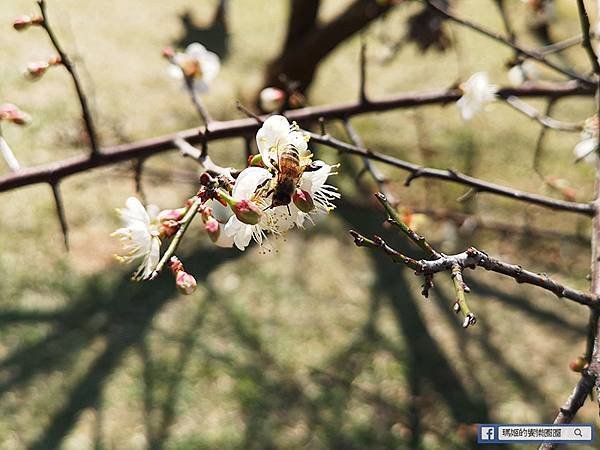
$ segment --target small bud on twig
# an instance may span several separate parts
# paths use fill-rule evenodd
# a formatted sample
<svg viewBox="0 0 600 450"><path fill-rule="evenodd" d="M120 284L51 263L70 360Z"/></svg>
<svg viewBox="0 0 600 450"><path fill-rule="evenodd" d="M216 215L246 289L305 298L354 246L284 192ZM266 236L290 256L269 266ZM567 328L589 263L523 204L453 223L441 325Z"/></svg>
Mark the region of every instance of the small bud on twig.
<svg viewBox="0 0 600 450"><path fill-rule="evenodd" d="M13 28L18 31L24 30L32 26L38 26L43 24L43 19L41 15L21 15L16 18L13 22Z"/></svg>

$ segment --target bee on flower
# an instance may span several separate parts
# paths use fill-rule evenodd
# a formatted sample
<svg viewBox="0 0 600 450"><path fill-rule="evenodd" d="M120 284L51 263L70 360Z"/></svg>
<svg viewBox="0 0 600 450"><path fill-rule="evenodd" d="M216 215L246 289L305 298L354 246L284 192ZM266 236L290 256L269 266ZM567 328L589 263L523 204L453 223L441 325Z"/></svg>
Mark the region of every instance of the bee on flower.
<svg viewBox="0 0 600 450"><path fill-rule="evenodd" d="M134 276L137 280L151 278L160 271L166 260L173 261L173 252L190 223L196 215L201 216L203 227L212 242L219 247L235 247L243 252L253 239L261 246L266 244L267 235L281 236L294 227L303 227L305 220L312 214L326 214L335 208L333 201L341 197L336 188L325 183L329 176L336 173L337 165L329 165L322 161L314 161L308 147L308 136L295 124L290 124L284 116L272 116L264 122L256 137L260 153L249 160L249 166L240 172L225 170L210 161L200 178L200 191L187 202L187 207L160 211L154 206L145 207L133 196L126 201L126 208L118 211L125 225L112 234L122 242L125 254L118 257L121 262L142 261ZM176 283L182 292L193 291L195 284L190 275L184 272L180 265L173 263L172 271L176 279ZM169 248L161 258L160 251L161 239L172 239Z"/></svg>
<svg viewBox="0 0 600 450"><path fill-rule="evenodd" d="M169 69L169 73L173 78L183 80L190 83L193 89L196 93L204 93L209 90L210 84L216 77L220 70L220 60L217 54L208 50L201 43L193 43L188 45L184 52L175 52L170 49L163 51L163 55L171 62Z"/></svg>

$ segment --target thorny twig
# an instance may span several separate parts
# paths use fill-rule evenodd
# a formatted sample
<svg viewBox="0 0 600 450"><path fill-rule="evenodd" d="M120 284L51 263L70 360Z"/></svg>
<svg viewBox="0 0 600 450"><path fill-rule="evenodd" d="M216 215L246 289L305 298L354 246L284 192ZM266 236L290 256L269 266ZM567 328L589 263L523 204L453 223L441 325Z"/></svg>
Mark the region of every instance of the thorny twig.
<svg viewBox="0 0 600 450"><path fill-rule="evenodd" d="M98 156L101 152L91 112L86 95L83 89L82 84L77 72L75 65L62 48L48 20L45 0L39 0L38 3L43 19L42 25L60 58L60 62L65 68L71 77L81 106L83 119L91 148L92 156Z"/></svg>
<svg viewBox="0 0 600 450"><path fill-rule="evenodd" d="M450 11L450 9L444 5L440 4L437 0L422 0L427 4L446 17L451 20L475 31L491 38L513 49L520 54L524 55L537 61L568 77L589 85L595 84L592 80L569 69L561 66L547 59L544 55L532 50L527 49L513 42L501 35L493 31L487 29L473 22L463 18Z"/></svg>

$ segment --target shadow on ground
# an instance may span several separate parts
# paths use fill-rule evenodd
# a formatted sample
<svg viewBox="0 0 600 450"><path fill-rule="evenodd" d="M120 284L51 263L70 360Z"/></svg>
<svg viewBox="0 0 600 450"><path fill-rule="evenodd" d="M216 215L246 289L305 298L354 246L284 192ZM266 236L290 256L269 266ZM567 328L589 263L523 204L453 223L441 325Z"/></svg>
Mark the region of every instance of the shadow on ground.
<svg viewBox="0 0 600 450"><path fill-rule="evenodd" d="M173 448L214 448L215 442L206 442L201 433L173 447L170 442L170 430L178 418L179 387L191 357L201 354L208 366L226 372L233 380L233 390L244 427L240 437L229 440L225 437L217 446L232 448L267 448L296 447L353 449L374 448L429 448L423 440L426 433L435 435L450 448L469 448L465 441L455 438L444 441L444 433L465 424L494 421L476 372L468 386L432 334L418 307L423 298L406 282L411 275L375 252L368 252L376 278L373 284L368 316L363 324L348 335L346 346L331 349L322 363L303 376L281 364L270 351L268 338L261 335L255 318L234 306L211 290L188 327L178 331L178 353L167 367L160 367L156 356L149 350L146 338L155 317L175 296L172 280L166 276L152 283L131 284L128 273L115 283L108 282L101 276L90 277L80 295L70 299L69 305L56 313L38 313L15 310L0 312L0 325L37 324L50 326L50 331L37 341L22 345L0 361L0 398L34 383L43 382L43 376L58 371L66 374L85 348L100 337L107 343L89 365L86 371L70 388L45 428L40 430L30 449L57 449L76 424L80 413L89 408L100 410L103 387L129 350L138 352L143 362L143 399L147 447L152 449ZM381 352L390 355L404 368L403 375L408 400L401 403L387 397L378 389L362 387L358 380L362 373L371 367L375 356ZM202 328L208 308L220 308L230 327L232 343L248 357L213 349L202 342ZM499 373L512 380L524 396L547 410L552 408L532 381L503 357L501 350L485 339L480 343L495 361ZM188 270L203 277L199 281L211 288L205 279L224 263L245 255L231 251L203 250L185 258ZM480 283L476 286L503 302L519 307L539 320L577 332L577 328L550 312L540 310L525 300L512 297ZM378 223L356 206L343 203L336 214L346 223L345 227L358 229L367 234L381 231ZM397 331L395 340L385 336L378 328L378 317L384 310L392 312ZM300 438L285 446L283 435L300 423L304 426ZM370 411L369 423L355 424L352 411L358 406ZM443 426L432 428L429 416L440 410L446 411L449 418ZM457 321L448 308L450 300L441 294L434 297L451 320ZM466 339L457 322L455 339ZM103 448L101 432L96 438L96 448Z"/></svg>

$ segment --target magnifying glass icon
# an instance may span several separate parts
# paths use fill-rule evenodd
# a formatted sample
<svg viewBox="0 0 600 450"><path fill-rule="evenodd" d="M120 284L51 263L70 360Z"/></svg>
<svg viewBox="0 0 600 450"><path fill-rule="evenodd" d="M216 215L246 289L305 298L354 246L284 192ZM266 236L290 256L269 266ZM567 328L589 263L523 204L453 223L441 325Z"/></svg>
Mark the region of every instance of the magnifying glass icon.
<svg viewBox="0 0 600 450"><path fill-rule="evenodd" d="M574 435L579 437L583 437L582 434L582 430L578 428L577 427L574 431Z"/></svg>

